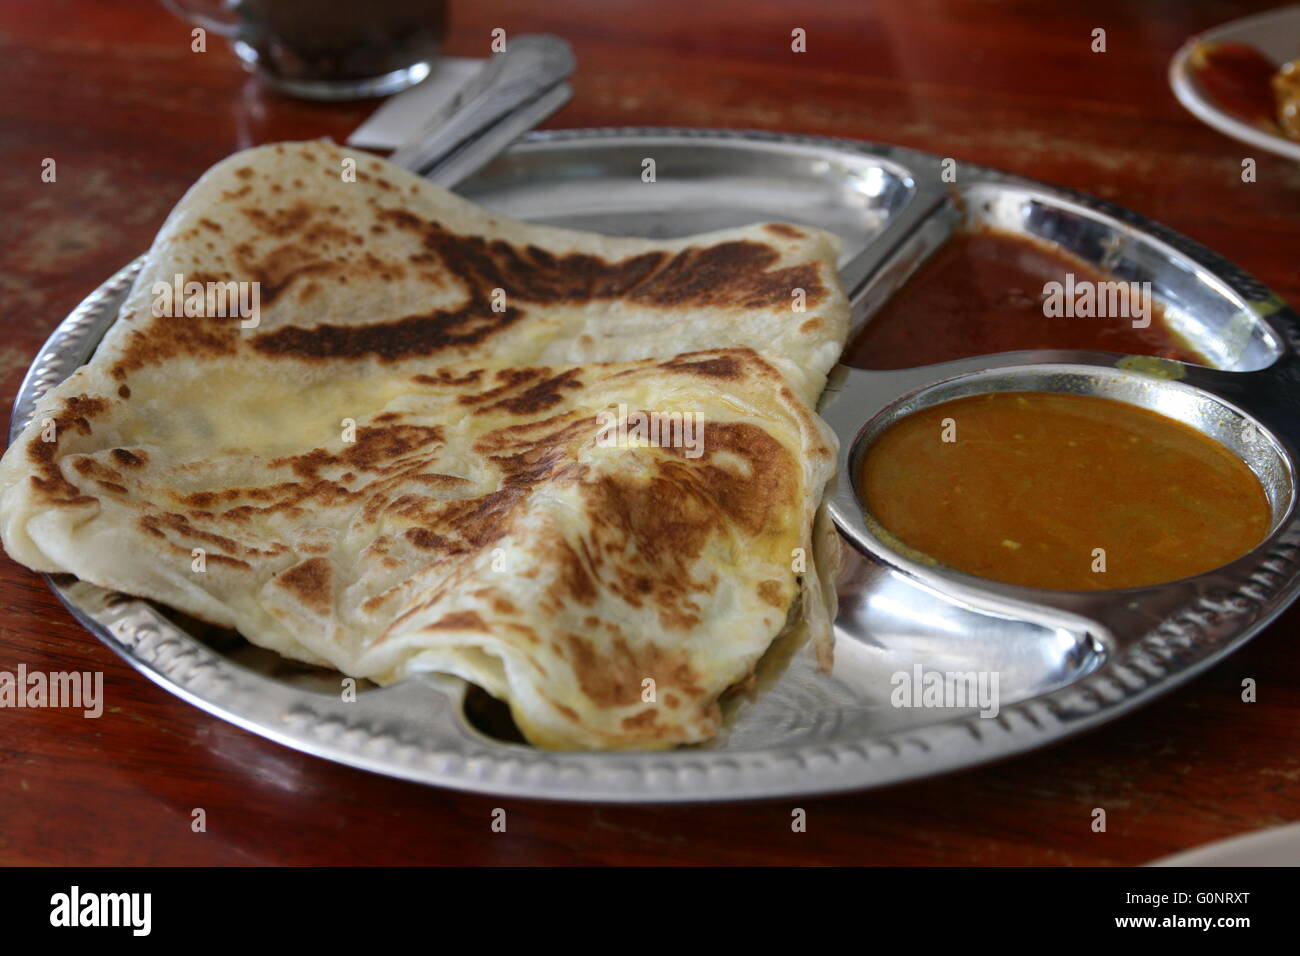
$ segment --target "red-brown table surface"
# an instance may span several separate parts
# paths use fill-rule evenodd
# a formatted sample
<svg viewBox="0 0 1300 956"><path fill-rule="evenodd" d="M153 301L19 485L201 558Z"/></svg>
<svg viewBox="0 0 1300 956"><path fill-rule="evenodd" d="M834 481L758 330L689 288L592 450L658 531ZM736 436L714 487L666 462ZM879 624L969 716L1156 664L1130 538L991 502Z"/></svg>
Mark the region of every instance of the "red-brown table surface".
<svg viewBox="0 0 1300 956"><path fill-rule="evenodd" d="M75 623L36 575L0 556L0 670L103 670L107 710L97 721L68 710L0 710L0 862L64 864L325 863L759 863L1074 864L1138 863L1216 839L1300 818L1300 658L1293 647L1300 611L1291 610L1231 659L1142 711L1093 734L1013 761L920 783L841 797L732 805L652 807L583 806L478 797L398 782L299 754L215 719L148 683ZM934 0L822 0L819 4L748 0L485 0L454 3L449 53L486 56L490 29L557 33L571 42L580 62L573 99L547 126L666 125L746 127L843 136L903 144L1064 184L1119 202L1203 242L1300 304L1296 252L1300 167L1230 141L1186 115L1166 86L1167 60L1189 34L1270 4L1214 2L938 2ZM376 104L319 105L277 97L240 69L222 40L191 53L189 28L149 0L11 0L0 7L0 394L7 407L34 352L57 322L100 281L146 248L169 209L201 171L237 148L283 139L347 135ZM1258 182L1241 182L1243 157L1258 159ZM57 183L39 180L44 157L58 161ZM789 50L794 27L807 30L807 53ZM807 833L791 832L793 806L808 813ZM507 833L490 830L495 807L508 810ZM1091 30L1106 29L1107 52L1091 52ZM1245 677L1258 681L1258 702L1240 700ZM207 833L191 832L191 811L206 810ZM1106 833L1091 830L1096 807L1108 811Z"/></svg>

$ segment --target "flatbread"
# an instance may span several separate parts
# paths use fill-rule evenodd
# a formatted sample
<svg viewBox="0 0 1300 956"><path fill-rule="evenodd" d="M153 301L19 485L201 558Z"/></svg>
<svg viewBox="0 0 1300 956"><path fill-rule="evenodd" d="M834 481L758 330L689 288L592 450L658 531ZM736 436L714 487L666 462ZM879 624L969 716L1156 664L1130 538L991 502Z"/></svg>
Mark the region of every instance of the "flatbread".
<svg viewBox="0 0 1300 956"><path fill-rule="evenodd" d="M814 515L834 468L835 438L811 410L846 337L848 308L835 280L835 241L808 228L771 224L660 243L542 228L495 216L384 162L319 142L262 147L235 155L204 175L169 216L119 317L90 363L41 400L32 423L0 461L0 539L16 561L171 605L288 656L386 683L425 671L458 674L506 702L531 743L554 748L655 748L706 740L718 730L717 696L747 675L771 641L797 618L825 646L833 613L816 561ZM159 316L160 286L181 275L186 283L259 282L257 326L236 315ZM638 430L638 422L667 423L676 443Z"/></svg>

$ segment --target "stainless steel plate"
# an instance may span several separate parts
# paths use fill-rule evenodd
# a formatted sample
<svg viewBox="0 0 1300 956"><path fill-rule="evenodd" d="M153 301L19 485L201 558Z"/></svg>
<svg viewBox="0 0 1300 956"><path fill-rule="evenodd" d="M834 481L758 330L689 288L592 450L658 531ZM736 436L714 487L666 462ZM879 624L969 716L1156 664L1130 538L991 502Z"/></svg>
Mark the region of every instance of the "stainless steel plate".
<svg viewBox="0 0 1300 956"><path fill-rule="evenodd" d="M1300 430L1300 321L1280 300L1218 256L1132 213L1088 197L984 169L960 166L956 184L943 183L939 158L899 148L817 138L709 130L615 129L533 133L459 189L465 196L513 216L616 234L672 236L775 218L825 227L844 237L843 271L859 326L956 228L983 221L1059 244L1122 278L1150 282L1174 323L1215 367L1138 363L1098 352L1024 352L884 373L838 368L822 404L842 443L840 480L828 507L844 539L834 670L819 674L810 649L779 640L760 665L756 688L728 698L724 732L709 745L664 753L550 753L494 736L491 713L455 678L429 678L364 691L355 704L340 701L334 679L164 610L63 577L50 583L78 619L149 678L211 713L286 745L336 761L415 781L496 794L588 801L677 801L751 798L850 790L912 779L1019 753L1112 720L1203 670L1257 632L1300 591L1295 473ZM991 388L1044 388L1110 395L1181 419L1224 442L1250 464L1269 490L1275 529L1259 548L1223 569L1160 587L1083 594L1014 588L915 563L880 541L863 522L848 474L868 442L889 420L928 403ZM101 286L60 325L32 366L18 396L11 433L27 422L36 399L89 358L140 267L137 261ZM997 673L998 715L981 718L977 708L894 707L895 676L928 673ZM656 159L656 182L641 181L644 158Z"/></svg>

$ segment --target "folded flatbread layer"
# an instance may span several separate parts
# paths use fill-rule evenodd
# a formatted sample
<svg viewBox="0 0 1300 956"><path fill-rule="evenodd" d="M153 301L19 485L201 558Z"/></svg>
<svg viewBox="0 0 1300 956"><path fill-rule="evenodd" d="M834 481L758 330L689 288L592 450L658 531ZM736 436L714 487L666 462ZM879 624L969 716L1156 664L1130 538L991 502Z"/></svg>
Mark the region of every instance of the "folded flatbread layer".
<svg viewBox="0 0 1300 956"><path fill-rule="evenodd" d="M814 639L828 642L832 609L817 573L814 516L834 466L834 438L810 409L844 341L848 309L835 280L834 240L816 231L777 223L665 242L619 239L532 226L492 215L386 163L320 143L259 147L223 161L193 187L165 223L119 318L90 362L40 401L33 421L0 461L0 536L11 556L37 570L68 572L100 586L158 600L286 655L385 683L429 671L458 674L506 701L530 742L557 748L652 748L705 740L718 731L718 695L744 677L797 608ZM207 301L203 315L165 315L160 284L257 282L262 302L255 327Z"/></svg>

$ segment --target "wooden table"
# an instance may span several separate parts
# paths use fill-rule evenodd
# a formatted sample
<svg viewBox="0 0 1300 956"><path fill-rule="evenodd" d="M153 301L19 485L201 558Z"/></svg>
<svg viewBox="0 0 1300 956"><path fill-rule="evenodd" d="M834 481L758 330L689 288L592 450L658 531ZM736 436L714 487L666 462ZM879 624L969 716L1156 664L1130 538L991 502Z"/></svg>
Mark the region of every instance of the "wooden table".
<svg viewBox="0 0 1300 956"><path fill-rule="evenodd" d="M1058 864L1138 863L1211 840L1300 818L1300 657L1293 646L1300 610L1289 612L1241 652L1171 696L1097 733L1021 759L932 781L832 799L699 807L592 807L487 799L405 784L297 754L215 719L153 687L79 627L34 574L0 557L0 669L103 670L108 709L97 721L66 710L0 710L0 863L106 864L279 863L747 863ZM454 3L450 53L486 56L490 29L555 32L571 41L580 62L573 100L548 126L657 125L753 127L895 142L1076 187L1129 206L1218 250L1300 305L1300 279L1295 260L1300 167L1243 147L1198 124L1176 104L1164 78L1169 57L1188 34L1269 4L1217 2L1147 4L1102 0L1079 4L825 0L819 3L674 0ZM169 209L203 169L236 149L269 141L330 135L341 141L375 105L317 105L280 98L243 72L220 40L193 54L188 27L148 0L20 0L0 6L0 229L0 396L7 407L37 346L81 297L147 246ZM1258 182L1242 184L1239 163L1249 154L1258 160ZM790 832L794 804L808 810L807 833ZM58 183L41 183L41 160L57 159ZM508 809L508 833L491 833L491 812ZM1258 680L1258 703L1240 701L1244 677ZM807 30L807 54L789 51L794 27ZM1094 27L1107 30L1107 53L1089 50ZM207 833L191 833L191 811L206 809ZM1096 806L1108 810L1107 833L1089 827Z"/></svg>

